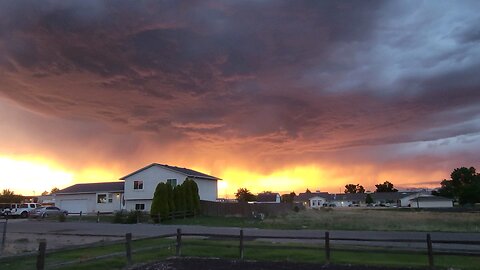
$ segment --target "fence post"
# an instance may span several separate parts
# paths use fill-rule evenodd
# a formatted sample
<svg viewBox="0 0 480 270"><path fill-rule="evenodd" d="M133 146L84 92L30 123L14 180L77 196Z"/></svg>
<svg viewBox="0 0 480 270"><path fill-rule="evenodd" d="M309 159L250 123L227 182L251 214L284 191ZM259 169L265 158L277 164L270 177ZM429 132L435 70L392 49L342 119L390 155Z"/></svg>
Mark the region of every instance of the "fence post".
<svg viewBox="0 0 480 270"><path fill-rule="evenodd" d="M434 268L433 248L432 247L431 235L428 232L427 235L427 242L428 254L429 268L432 269Z"/></svg>
<svg viewBox="0 0 480 270"><path fill-rule="evenodd" d="M140 213L138 210L136 213L137 220L137 224L140 223Z"/></svg>
<svg viewBox="0 0 480 270"><path fill-rule="evenodd" d="M97 218L96 222L99 223L100 221L100 211L97 211Z"/></svg>
<svg viewBox="0 0 480 270"><path fill-rule="evenodd" d="M243 260L244 256L244 232L242 228L240 231L240 238L239 236L240 242L240 247L239 245L240 253L240 259Z"/></svg>
<svg viewBox="0 0 480 270"><path fill-rule="evenodd" d="M80 211L79 219L81 222L82 218L82 211Z"/></svg>
<svg viewBox="0 0 480 270"><path fill-rule="evenodd" d="M1 251L2 253L5 247L6 239L7 224L8 220L8 214L5 219L5 221L3 225L2 240L0 252Z"/></svg>
<svg viewBox="0 0 480 270"><path fill-rule="evenodd" d="M330 243L329 232L327 232L329 231L325 232L325 256L326 264L329 264L330 262Z"/></svg>
<svg viewBox="0 0 480 270"><path fill-rule="evenodd" d="M39 270L44 270L45 268L45 264L46 246L46 241L45 239L41 239L39 243L38 256L37 254L36 269Z"/></svg>
<svg viewBox="0 0 480 270"><path fill-rule="evenodd" d="M126 255L127 263L128 265L132 264L131 246L132 234L130 233L126 233Z"/></svg>
<svg viewBox="0 0 480 270"><path fill-rule="evenodd" d="M179 228L177 228L176 245L176 255L177 257L181 256L181 229Z"/></svg>

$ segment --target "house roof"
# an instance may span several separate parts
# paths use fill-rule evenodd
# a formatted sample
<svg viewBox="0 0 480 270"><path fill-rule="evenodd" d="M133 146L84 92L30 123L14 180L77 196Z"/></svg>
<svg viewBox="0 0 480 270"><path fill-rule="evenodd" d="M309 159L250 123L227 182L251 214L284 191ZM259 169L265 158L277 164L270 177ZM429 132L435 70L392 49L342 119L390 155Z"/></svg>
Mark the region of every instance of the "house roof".
<svg viewBox="0 0 480 270"><path fill-rule="evenodd" d="M312 192L308 193L299 193L299 195L295 196L294 201L297 202L305 202L309 200L310 198L317 197L317 196L320 197L327 199L328 199L330 194L327 192Z"/></svg>
<svg viewBox="0 0 480 270"><path fill-rule="evenodd" d="M216 177L199 172L191 169L173 166L168 165L164 164L153 163L151 164L131 173L121 178L120 179L120 180L124 180L127 178L151 167L157 166L172 171L183 174L188 177L197 178L197 179L214 180L220 180L222 179Z"/></svg>
<svg viewBox="0 0 480 270"><path fill-rule="evenodd" d="M85 193L108 192L124 192L124 182L103 182L99 183L94 183L76 184L74 185L58 191L54 194L64 194L81 193Z"/></svg>
<svg viewBox="0 0 480 270"><path fill-rule="evenodd" d="M280 196L279 193L259 193L257 196L257 202L276 202L277 196Z"/></svg>

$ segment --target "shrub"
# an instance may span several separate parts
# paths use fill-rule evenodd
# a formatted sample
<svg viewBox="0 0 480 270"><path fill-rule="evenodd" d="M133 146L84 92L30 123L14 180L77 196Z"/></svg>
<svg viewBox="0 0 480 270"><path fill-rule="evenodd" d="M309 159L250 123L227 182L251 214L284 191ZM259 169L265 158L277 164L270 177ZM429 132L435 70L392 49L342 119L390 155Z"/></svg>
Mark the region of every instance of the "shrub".
<svg viewBox="0 0 480 270"><path fill-rule="evenodd" d="M119 211L117 211L114 213L114 217L112 222L115 223L124 223L125 218L125 214L123 210Z"/></svg>
<svg viewBox="0 0 480 270"><path fill-rule="evenodd" d="M136 224L140 218L141 212L139 211L132 210L130 211L129 211L126 217L125 223L128 224Z"/></svg>

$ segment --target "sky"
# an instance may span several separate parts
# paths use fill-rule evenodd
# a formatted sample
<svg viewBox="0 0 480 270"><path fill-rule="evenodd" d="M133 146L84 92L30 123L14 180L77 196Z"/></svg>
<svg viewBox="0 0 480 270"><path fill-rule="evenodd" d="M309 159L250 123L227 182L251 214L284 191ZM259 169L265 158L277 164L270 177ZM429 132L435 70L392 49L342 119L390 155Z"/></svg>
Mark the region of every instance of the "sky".
<svg viewBox="0 0 480 270"><path fill-rule="evenodd" d="M262 0L228 1L59 1L32 1L0 1L0 189L10 189L23 194L37 194L54 187L63 188L76 183L116 181L121 177L153 162L190 168L222 178L219 184L219 197L231 197L238 188L244 187L254 192L269 191L283 192L311 190L341 192L345 183L363 184L367 190L374 190L374 185L388 180L398 187L435 187L458 166L480 166L480 1L276 1Z"/></svg>

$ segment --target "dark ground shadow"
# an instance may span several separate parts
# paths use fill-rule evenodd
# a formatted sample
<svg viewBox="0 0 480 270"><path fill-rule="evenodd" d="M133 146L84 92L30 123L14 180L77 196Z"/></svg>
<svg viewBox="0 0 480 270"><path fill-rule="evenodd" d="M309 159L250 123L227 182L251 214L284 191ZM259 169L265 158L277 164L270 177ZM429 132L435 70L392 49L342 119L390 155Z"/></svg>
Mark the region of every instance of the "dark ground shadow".
<svg viewBox="0 0 480 270"><path fill-rule="evenodd" d="M153 263L146 264L129 268L132 270L242 270L246 269L251 270L316 270L320 269L329 270L377 270L386 269L391 270L422 269L420 268L410 268L406 267L402 268L375 266L347 265L327 265L308 263L280 262L250 261L229 260L223 259L201 258L170 258L165 260Z"/></svg>

